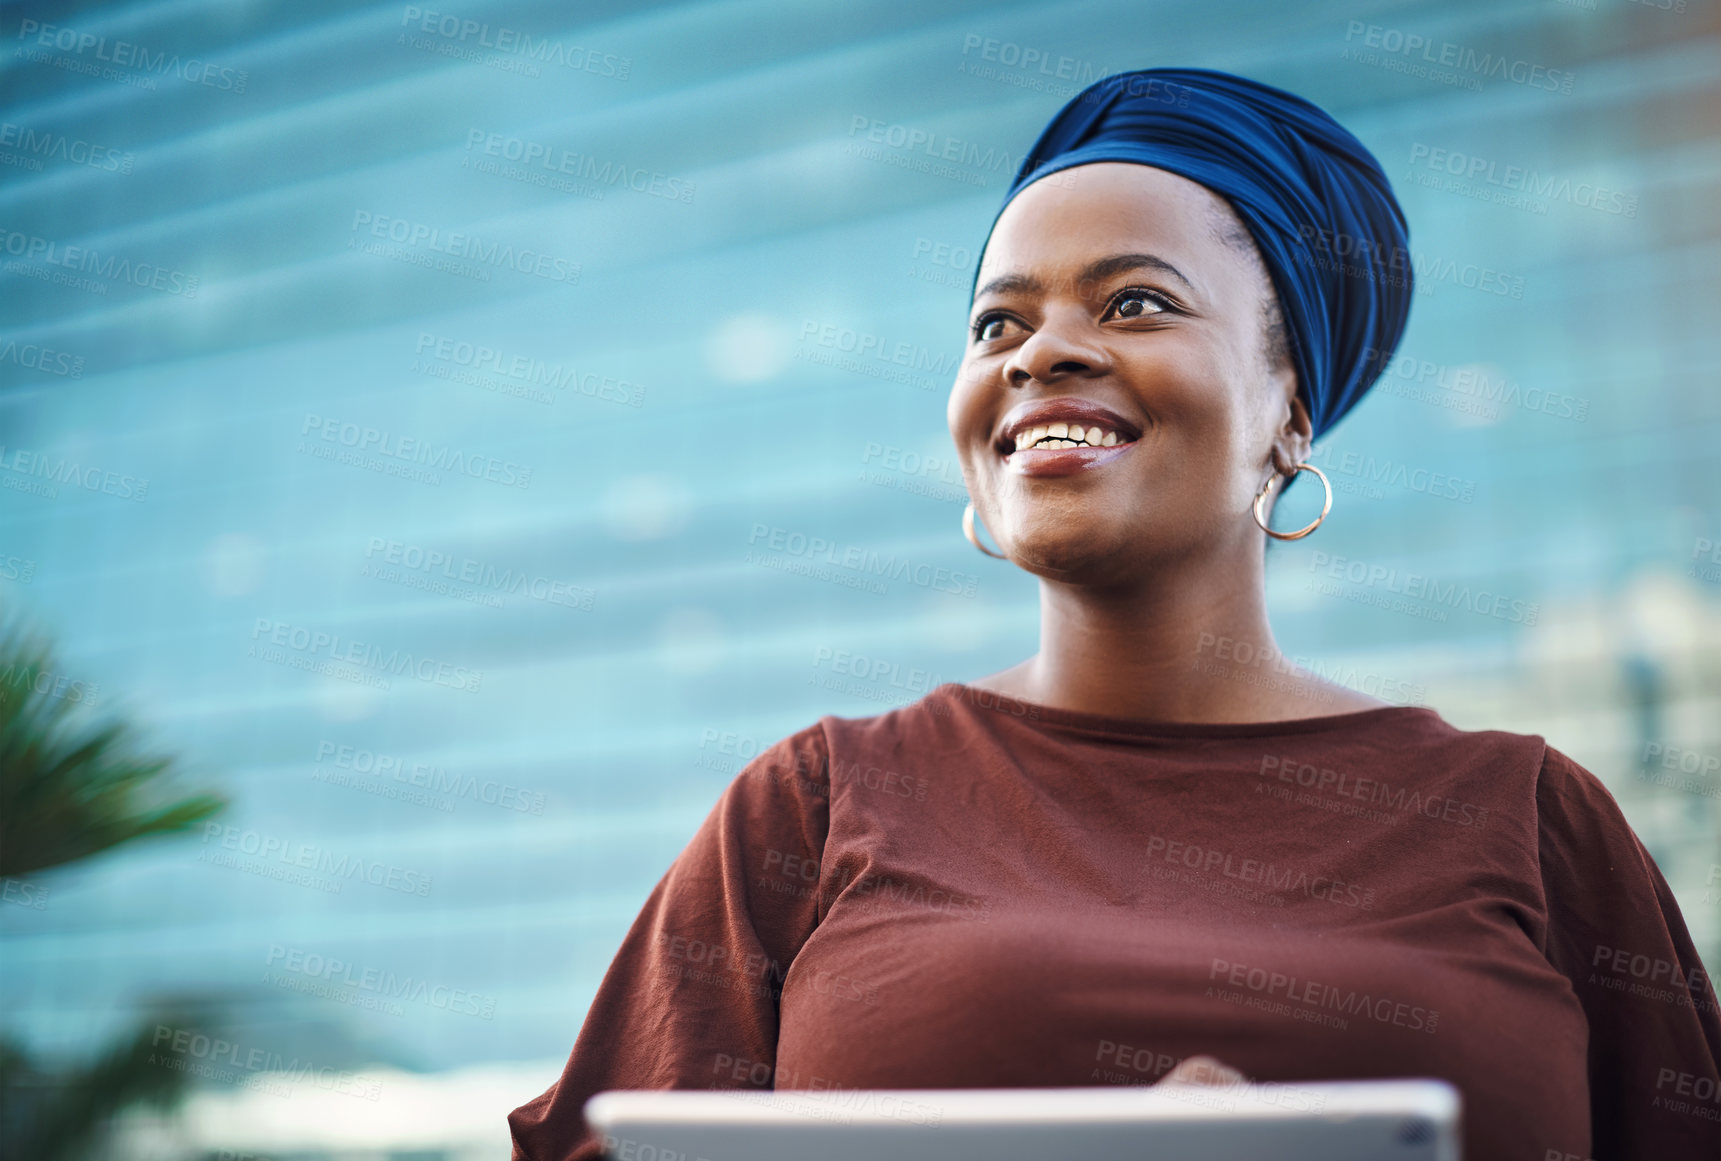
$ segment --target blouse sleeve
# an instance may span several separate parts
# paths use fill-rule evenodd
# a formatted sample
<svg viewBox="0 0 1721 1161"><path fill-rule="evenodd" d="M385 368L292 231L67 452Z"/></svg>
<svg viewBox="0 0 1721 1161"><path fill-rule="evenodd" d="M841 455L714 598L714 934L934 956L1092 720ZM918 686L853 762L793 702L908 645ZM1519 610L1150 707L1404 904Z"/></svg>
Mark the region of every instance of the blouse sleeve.
<svg viewBox="0 0 1721 1161"><path fill-rule="evenodd" d="M1721 1159L1721 1023L1716 994L1665 879L1600 780L1551 746L1546 750L1537 789L1541 873L1548 914L1546 956L1569 980L1588 1020L1592 1157L1602 1161L1631 1158Z"/></svg>
<svg viewBox="0 0 1721 1161"><path fill-rule="evenodd" d="M766 748L734 778L688 844L652 890L600 984L561 1077L548 1091L509 1114L513 1161L589 1161L602 1155L602 1143L583 1118L584 1101L601 1090L759 1087L758 1068L774 1069L778 1037L779 999L783 976L818 921L817 870L828 828L828 759L822 727L814 725ZM805 890L770 889L801 880L810 884Z"/></svg>

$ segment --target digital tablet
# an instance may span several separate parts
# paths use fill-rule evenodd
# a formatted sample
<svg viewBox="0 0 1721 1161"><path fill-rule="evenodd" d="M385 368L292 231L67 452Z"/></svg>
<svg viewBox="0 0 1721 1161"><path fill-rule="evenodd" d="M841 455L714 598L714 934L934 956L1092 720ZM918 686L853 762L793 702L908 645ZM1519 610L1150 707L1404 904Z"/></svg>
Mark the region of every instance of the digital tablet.
<svg viewBox="0 0 1721 1161"><path fill-rule="evenodd" d="M1459 1161L1460 1095L1444 1080L1410 1079L1386 1081L1027 1089L609 1091L597 1094L585 1104L585 1115L614 1161L1087 1161Z"/></svg>

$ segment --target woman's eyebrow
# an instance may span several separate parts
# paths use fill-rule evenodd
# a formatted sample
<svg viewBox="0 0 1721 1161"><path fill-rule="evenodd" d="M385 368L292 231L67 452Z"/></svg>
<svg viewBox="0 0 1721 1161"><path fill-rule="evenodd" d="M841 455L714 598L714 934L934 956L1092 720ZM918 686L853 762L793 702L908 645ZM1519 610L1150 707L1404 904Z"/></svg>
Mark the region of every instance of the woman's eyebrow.
<svg viewBox="0 0 1721 1161"><path fill-rule="evenodd" d="M1199 293L1193 284L1171 263L1155 255L1143 253L1124 253L1097 260L1084 267L1077 275L1078 285L1101 281L1128 270L1147 268L1155 269L1174 277L1193 293ZM1032 274L1008 273L991 280L977 292L976 298L993 293L1037 293L1044 291L1044 283Z"/></svg>

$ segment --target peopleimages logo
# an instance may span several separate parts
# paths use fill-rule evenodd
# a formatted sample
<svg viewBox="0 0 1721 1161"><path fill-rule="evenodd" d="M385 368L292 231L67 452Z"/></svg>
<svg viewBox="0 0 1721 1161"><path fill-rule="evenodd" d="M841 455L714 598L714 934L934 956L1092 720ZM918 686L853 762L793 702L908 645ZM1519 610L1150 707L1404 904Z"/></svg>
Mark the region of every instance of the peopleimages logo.
<svg viewBox="0 0 1721 1161"><path fill-rule="evenodd" d="M889 122L855 113L851 118L844 152L976 185L987 185L987 173L1009 174L1016 172L1024 158L1000 147L956 138L924 128ZM868 148L868 144L885 146L894 153ZM864 141L853 140L858 134L864 134Z"/></svg>
<svg viewBox="0 0 1721 1161"><path fill-rule="evenodd" d="M1474 365L1450 366L1410 354L1369 347L1364 350L1365 365L1378 369L1381 391L1436 401L1438 396L1422 389L1432 387L1456 397L1465 397L1485 414L1497 415L1499 407L1514 407L1580 422L1587 421L1590 400L1533 386L1527 389L1503 373L1492 375L1488 368Z"/></svg>
<svg viewBox="0 0 1721 1161"><path fill-rule="evenodd" d="M1400 487L1430 496L1470 503L1475 497L1476 481L1398 462L1355 451L1335 452L1330 445L1323 443L1313 448L1306 462L1325 468L1336 475L1349 476L1369 483Z"/></svg>
<svg viewBox="0 0 1721 1161"><path fill-rule="evenodd" d="M235 93L244 93L249 72L219 65L193 57L189 58L124 40L114 40L76 29L23 18L16 39L27 40L33 36L35 46L72 54L77 58L87 54L96 62L164 77L173 74L188 82ZM30 48L19 50L19 54L33 60L55 63L60 62ZM67 71L115 73L116 69L87 65Z"/></svg>
<svg viewBox="0 0 1721 1161"><path fill-rule="evenodd" d="M9 364L62 377L81 378L85 363L84 357L36 344L19 344L14 340L8 340L0 346L0 364Z"/></svg>
<svg viewBox="0 0 1721 1161"><path fill-rule="evenodd" d="M902 580L921 587L968 596L974 596L978 579L977 575L917 561L891 553L884 554L855 545L844 546L824 538L761 523L754 523L747 542L761 552L767 550L831 568L847 570L857 577ZM771 568L772 557L763 557L758 562ZM747 560L753 561L756 550L750 549Z"/></svg>
<svg viewBox="0 0 1721 1161"><path fill-rule="evenodd" d="M423 761L410 760L320 738L315 758L318 765L328 761L336 767L381 779L385 777L436 793L535 815L544 813L546 794L487 778L481 779L469 774L463 775Z"/></svg>
<svg viewBox="0 0 1721 1161"><path fill-rule="evenodd" d="M381 1095L381 1080L256 1047L246 1050L242 1044L197 1030L156 1025L151 1047L146 1063L291 1099L296 1085L311 1085L326 1090L377 1102ZM224 1151L219 1157L226 1158L234 1155Z"/></svg>
<svg viewBox="0 0 1721 1161"><path fill-rule="evenodd" d="M309 657L324 657L330 662L362 667L392 675L408 675L422 681L473 693L479 690L483 673L432 658L343 638L340 634L257 617L251 636L253 643L265 643ZM259 644L253 644L252 650L255 654Z"/></svg>
<svg viewBox="0 0 1721 1161"><path fill-rule="evenodd" d="M591 610L595 591L542 575L508 568L498 569L495 565L468 558L454 558L440 551L381 537L369 537L366 555L367 561L379 557L383 562L428 575L434 572L443 578L481 587L493 593L533 599L583 610Z"/></svg>
<svg viewBox="0 0 1721 1161"><path fill-rule="evenodd" d="M990 62L1052 80L1072 82L1070 86L1055 86L1056 91L1076 87L1084 88L1105 77L1121 71L1116 67L1098 64L1048 50L983 36L977 33L966 33L963 39L962 56L967 59L971 53L984 62ZM970 59L959 64L958 70L990 77L994 71L975 66ZM1023 86L1038 89L1039 85Z"/></svg>
<svg viewBox="0 0 1721 1161"><path fill-rule="evenodd" d="M23 156L33 159L47 158L130 176L136 156L128 151L123 153L111 147L75 138L6 121L0 123L0 147L19 150Z"/></svg>
<svg viewBox="0 0 1721 1161"><path fill-rule="evenodd" d="M524 489L530 485L532 467L479 454L470 454L451 445L438 446L428 441L338 419L305 413L300 436L312 435L325 442L351 449L360 456L368 454L380 457L379 463L393 460Z"/></svg>
<svg viewBox="0 0 1721 1161"><path fill-rule="evenodd" d="M44 695L93 706L99 689L97 684L72 678L66 674L40 668L28 663L8 662L0 672L0 702L15 693L26 697L31 690Z"/></svg>
<svg viewBox="0 0 1721 1161"><path fill-rule="evenodd" d="M328 984L376 994L391 999L419 1002L431 1007L490 1020L494 1017L496 1001L493 997L407 975L401 976L373 967L363 967L335 957L326 956L301 948L271 944L264 966Z"/></svg>
<svg viewBox="0 0 1721 1161"><path fill-rule="evenodd" d="M20 259L26 264L35 262L92 275L108 282L128 283L138 287L192 299L196 298L199 285L198 275L146 262L135 262L129 258L14 230L0 228L0 251ZM8 263L8 272L29 273L15 263Z"/></svg>
<svg viewBox="0 0 1721 1161"><path fill-rule="evenodd" d="M577 284L581 270L580 262L462 232L362 209L356 210L350 227L349 248L390 257L407 257L406 253L394 254L385 247L363 242L361 233L424 252L414 264L436 266L431 253L475 264L473 270L488 277L488 268L510 268L520 273L566 284Z"/></svg>
<svg viewBox="0 0 1721 1161"><path fill-rule="evenodd" d="M1246 1005L1302 1018L1327 1015L1326 1010L1340 1012L1347 1016L1362 1016L1380 1023L1435 1034L1439 1020L1439 1011L1425 1007L1249 964L1235 963L1214 956L1209 977L1210 981L1220 980L1234 988L1245 989L1267 1003L1250 1003ZM1229 998L1210 987L1207 995L1221 999ZM1344 1028L1349 1024L1340 1017L1337 1027Z"/></svg>
<svg viewBox="0 0 1721 1161"><path fill-rule="evenodd" d="M1565 202L1578 207L1630 218L1637 217L1639 196L1585 181L1574 183L1569 177L1544 174L1533 168L1510 164L1503 165L1492 159L1418 142L1411 146L1409 165L1457 178L1465 182L1497 187L1510 193L1522 193L1534 198Z"/></svg>
<svg viewBox="0 0 1721 1161"><path fill-rule="evenodd" d="M960 361L959 356L948 352L934 352L925 346L835 324L804 318L799 337L801 346L796 349L795 358L876 378L912 385L928 391L945 390ZM809 343L826 350L816 351Z"/></svg>
<svg viewBox="0 0 1721 1161"><path fill-rule="evenodd" d="M432 888L432 877L419 871L392 864L344 853L339 855L322 847L215 822L206 822L204 826L202 860L226 866L233 861L231 855L224 860L220 851L231 851L266 863L272 859L287 868L303 870L330 877L335 893L339 893L343 880L359 879L373 885L408 894L427 896ZM218 840L218 849L210 849L211 840ZM239 865L242 870L254 869Z"/></svg>
<svg viewBox="0 0 1721 1161"><path fill-rule="evenodd" d="M60 484L140 502L147 498L149 480L93 466L87 466L65 457L53 458L46 452L0 445L0 472L42 481L46 484ZM8 477L0 477L0 486L32 491L45 489L17 487L27 481L14 481ZM47 494L57 495L57 490L46 488Z"/></svg>
<svg viewBox="0 0 1721 1161"><path fill-rule="evenodd" d="M1308 571L1320 573L1334 581L1343 581L1367 589L1377 589L1383 593L1425 602L1440 608L1457 609L1526 625L1536 625L1539 615L1539 602L1528 602L1482 588L1473 589L1466 583L1440 580L1425 574L1407 571L1401 574L1398 567L1316 551L1309 558Z"/></svg>
<svg viewBox="0 0 1721 1161"><path fill-rule="evenodd" d="M571 389L582 395L633 407L642 407L645 390L644 385L589 370L582 372L577 365L565 363L551 364L531 356L422 331L416 340L415 353L422 358L477 372L489 372L515 380L527 387L546 386L561 390Z"/></svg>
<svg viewBox="0 0 1721 1161"><path fill-rule="evenodd" d="M617 80L627 80L633 58L568 44L558 39L534 36L529 32L463 17L456 14L409 5L403 9L401 27L439 37L453 46L482 48L503 56L516 56L538 65L557 65L574 72L584 72Z"/></svg>
<svg viewBox="0 0 1721 1161"><path fill-rule="evenodd" d="M561 175L594 182L599 186L625 185L631 191L690 204L696 191L696 184L684 178L607 159L600 162L594 157L547 143L499 134L475 127L468 130L465 148L468 154L477 149L482 155Z"/></svg>
<svg viewBox="0 0 1721 1161"><path fill-rule="evenodd" d="M1415 32L1349 20L1344 38L1348 45L1358 41L1364 47L1407 62L1414 59L1422 66L1453 70L1453 75L1472 81L1486 77L1553 92L1571 94L1576 75L1568 70L1552 69L1537 63L1477 49L1471 46L1432 38Z"/></svg>

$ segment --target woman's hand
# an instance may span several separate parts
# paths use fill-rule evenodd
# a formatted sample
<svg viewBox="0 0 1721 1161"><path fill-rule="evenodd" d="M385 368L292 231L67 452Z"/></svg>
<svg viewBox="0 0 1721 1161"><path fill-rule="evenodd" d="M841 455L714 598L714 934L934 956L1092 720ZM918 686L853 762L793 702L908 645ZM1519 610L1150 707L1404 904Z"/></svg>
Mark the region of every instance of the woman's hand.
<svg viewBox="0 0 1721 1161"><path fill-rule="evenodd" d="M1196 1055L1187 1058L1156 1084L1180 1084L1232 1085L1246 1083L1248 1078L1239 1071L1210 1056Z"/></svg>

